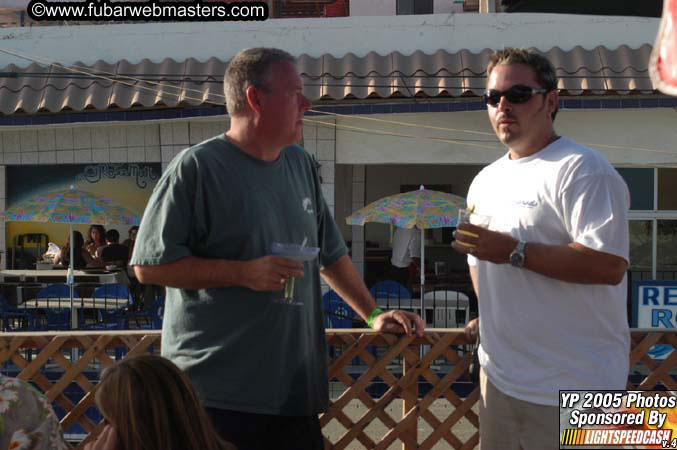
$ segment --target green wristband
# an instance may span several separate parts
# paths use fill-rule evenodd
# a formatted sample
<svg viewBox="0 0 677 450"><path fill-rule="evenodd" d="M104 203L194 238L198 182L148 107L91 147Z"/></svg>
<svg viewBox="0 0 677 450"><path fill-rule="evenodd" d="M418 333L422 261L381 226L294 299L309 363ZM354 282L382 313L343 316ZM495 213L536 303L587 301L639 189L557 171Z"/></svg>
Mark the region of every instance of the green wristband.
<svg viewBox="0 0 677 450"><path fill-rule="evenodd" d="M373 329L373 322L376 317L384 312L381 309L377 307L372 311L367 320L368 327Z"/></svg>

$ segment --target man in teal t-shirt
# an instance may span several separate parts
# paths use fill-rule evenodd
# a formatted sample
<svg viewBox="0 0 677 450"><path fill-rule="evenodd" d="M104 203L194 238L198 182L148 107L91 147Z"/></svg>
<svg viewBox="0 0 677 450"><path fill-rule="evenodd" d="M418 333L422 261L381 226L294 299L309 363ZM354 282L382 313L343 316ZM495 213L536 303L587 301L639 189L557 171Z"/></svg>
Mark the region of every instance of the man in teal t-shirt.
<svg viewBox="0 0 677 450"><path fill-rule="evenodd" d="M312 159L303 149L293 144L301 139L303 114L310 106L292 56L280 50L259 48L241 51L230 63L225 76L226 103L232 121L228 132L185 150L171 162L154 191L143 217L131 261L140 282L168 286L162 337L162 354L188 373L221 435L242 450L322 450L324 445L317 415L328 407L327 360L321 301L320 276L366 320L380 331L423 335L424 325L420 317L402 310L380 312L350 260L338 229L325 202ZM269 254L272 242L295 243L320 248L319 259L304 263ZM294 298L300 305L276 303L287 279L296 276Z"/></svg>

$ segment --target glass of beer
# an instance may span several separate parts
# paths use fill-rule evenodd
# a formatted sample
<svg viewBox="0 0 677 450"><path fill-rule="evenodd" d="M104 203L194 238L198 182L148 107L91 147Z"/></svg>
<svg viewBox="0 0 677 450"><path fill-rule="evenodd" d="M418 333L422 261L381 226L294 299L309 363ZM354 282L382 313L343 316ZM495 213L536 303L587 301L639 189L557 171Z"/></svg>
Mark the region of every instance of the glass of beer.
<svg viewBox="0 0 677 450"><path fill-rule="evenodd" d="M306 263L316 259L320 249L317 247L310 247L302 245L285 243L274 242L271 246L271 254L304 263L304 273L306 269ZM295 277L289 276L284 285L284 289L272 300L278 303L292 305L302 305L303 303L294 299L294 295Z"/></svg>
<svg viewBox="0 0 677 450"><path fill-rule="evenodd" d="M458 224L467 223L488 229L491 221L491 217L475 213L469 209L463 209L459 210L458 217ZM461 234L477 238L478 235L469 231L457 229L457 234ZM457 243L468 246L473 246L472 244L468 244L462 241L457 239Z"/></svg>

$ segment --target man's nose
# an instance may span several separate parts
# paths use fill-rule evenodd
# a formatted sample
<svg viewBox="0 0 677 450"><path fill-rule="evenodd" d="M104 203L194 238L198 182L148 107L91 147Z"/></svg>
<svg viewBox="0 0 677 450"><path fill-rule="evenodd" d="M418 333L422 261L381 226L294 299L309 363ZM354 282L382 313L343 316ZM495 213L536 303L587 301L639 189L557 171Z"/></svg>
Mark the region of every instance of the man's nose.
<svg viewBox="0 0 677 450"><path fill-rule="evenodd" d="M507 99L505 95L504 95L500 97L500 99L497 108L500 111L511 111L511 110L513 106Z"/></svg>

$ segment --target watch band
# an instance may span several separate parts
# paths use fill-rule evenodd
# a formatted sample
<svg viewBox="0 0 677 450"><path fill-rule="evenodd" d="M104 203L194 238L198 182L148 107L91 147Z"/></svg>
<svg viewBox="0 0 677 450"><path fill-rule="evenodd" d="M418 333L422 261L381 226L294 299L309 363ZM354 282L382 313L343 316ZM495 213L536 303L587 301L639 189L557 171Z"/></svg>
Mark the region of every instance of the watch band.
<svg viewBox="0 0 677 450"><path fill-rule="evenodd" d="M516 246L516 248L510 253L509 257L509 261L512 266L520 268L524 267L526 259L525 250L526 242L520 240Z"/></svg>
<svg viewBox="0 0 677 450"><path fill-rule="evenodd" d="M524 255L525 245L526 247L526 242L524 241L519 241L515 249L516 252L521 254Z"/></svg>

